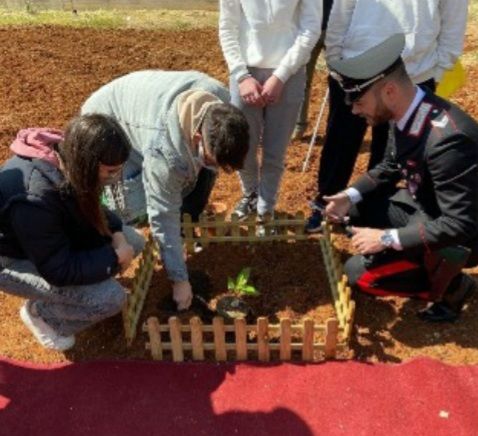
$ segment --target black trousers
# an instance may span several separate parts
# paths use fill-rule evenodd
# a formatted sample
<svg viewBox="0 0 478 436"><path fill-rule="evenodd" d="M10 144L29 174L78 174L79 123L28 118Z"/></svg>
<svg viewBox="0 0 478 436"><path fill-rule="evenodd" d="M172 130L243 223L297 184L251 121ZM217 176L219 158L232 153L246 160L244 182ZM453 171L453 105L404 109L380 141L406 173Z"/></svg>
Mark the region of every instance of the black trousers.
<svg viewBox="0 0 478 436"><path fill-rule="evenodd" d="M311 87L317 60L322 50L325 46L325 37L326 29L331 9L333 4L333 0L323 0L322 3L323 7L322 24L322 29L320 37L311 53L311 55L306 67L306 83L303 102L302 103L296 123L296 126L301 127L306 127L308 123L308 115L310 95Z"/></svg>
<svg viewBox="0 0 478 436"><path fill-rule="evenodd" d="M377 192L371 195L365 200L359 203L352 208L350 215L352 225L382 229L403 227L410 223L427 221L429 218L414 205L414 201L406 190L393 188L393 190ZM418 264L423 264L423 249L397 251L392 248L373 255L354 255L345 263L345 273L353 287L365 271L390 263L405 260ZM419 269L408 275L404 283L400 283L400 279L395 284L395 291L422 291L428 286L425 268Z"/></svg>
<svg viewBox="0 0 478 436"><path fill-rule="evenodd" d="M351 224L357 226L383 229L404 227L409 224L429 221L431 218L421 211L406 189L393 188L388 191L378 191L353 207L350 214ZM386 287L393 292L416 293L426 291L429 286L429 279L424 260L425 253L423 248L399 250L389 249L373 255L355 255L348 259L344 268L351 286L355 286L359 278L366 272L381 266L405 260L418 265L416 269L409 271L405 274L398 274L390 279ZM478 253L473 249L466 266L468 267L476 265L478 261ZM476 242L472 242L469 246L476 247ZM453 281L450 286L456 286Z"/></svg>
<svg viewBox="0 0 478 436"><path fill-rule="evenodd" d="M191 215L193 221L198 221L199 216L204 210L207 204L217 176L216 172L213 171L206 168L202 168L199 173L197 182L192 192L187 195L183 200L183 204L181 210L181 216L186 213Z"/></svg>
<svg viewBox="0 0 478 436"><path fill-rule="evenodd" d="M319 197L334 194L346 188L354 168L355 163L367 129L367 124L365 119L353 114L351 106L345 103L345 95L338 82L329 76L328 81L330 95L329 106L329 112L324 143L320 160L318 175L318 191ZM368 168L372 168L383 159L390 126L386 123L372 128L372 141L370 147L370 157ZM435 91L436 85L433 78L419 85Z"/></svg>

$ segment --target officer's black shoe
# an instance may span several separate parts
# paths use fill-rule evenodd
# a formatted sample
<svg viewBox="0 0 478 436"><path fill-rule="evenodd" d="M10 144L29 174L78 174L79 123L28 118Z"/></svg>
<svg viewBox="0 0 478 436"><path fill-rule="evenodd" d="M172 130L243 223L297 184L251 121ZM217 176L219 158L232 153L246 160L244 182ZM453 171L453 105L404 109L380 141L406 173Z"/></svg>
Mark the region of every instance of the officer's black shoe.
<svg viewBox="0 0 478 436"><path fill-rule="evenodd" d="M437 302L432 304L428 307L419 311L417 314L420 319L425 321L434 322L453 322L457 320L459 314L442 302Z"/></svg>
<svg viewBox="0 0 478 436"><path fill-rule="evenodd" d="M305 225L305 231L308 233L319 233L321 230L321 225L324 218L324 213L326 205L323 200L316 200L310 202L310 206L312 210L312 213L308 219Z"/></svg>
<svg viewBox="0 0 478 436"><path fill-rule="evenodd" d="M457 320L464 305L474 292L477 286L475 280L467 274L460 273L459 284L455 289L445 294L443 301L434 303L428 307L418 312L418 317L423 320L433 322L453 322Z"/></svg>

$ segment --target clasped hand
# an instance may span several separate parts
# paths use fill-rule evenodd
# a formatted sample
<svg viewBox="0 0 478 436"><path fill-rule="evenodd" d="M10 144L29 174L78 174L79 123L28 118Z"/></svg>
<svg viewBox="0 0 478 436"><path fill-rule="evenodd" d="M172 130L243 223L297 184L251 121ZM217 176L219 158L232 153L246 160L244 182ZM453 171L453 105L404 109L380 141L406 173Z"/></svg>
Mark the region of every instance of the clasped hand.
<svg viewBox="0 0 478 436"><path fill-rule="evenodd" d="M240 94L243 101L249 105L263 107L267 105L276 103L279 100L283 90L284 85L282 81L272 74L262 86L254 77L249 77L240 82L239 87Z"/></svg>

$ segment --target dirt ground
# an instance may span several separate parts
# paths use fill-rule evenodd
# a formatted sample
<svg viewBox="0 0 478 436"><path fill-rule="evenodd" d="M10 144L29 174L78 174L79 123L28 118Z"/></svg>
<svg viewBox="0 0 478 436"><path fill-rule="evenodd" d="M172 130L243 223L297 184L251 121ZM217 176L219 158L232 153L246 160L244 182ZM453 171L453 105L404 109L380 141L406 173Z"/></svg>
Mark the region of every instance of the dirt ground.
<svg viewBox="0 0 478 436"><path fill-rule="evenodd" d="M183 32L172 32L128 30L96 30L50 27L30 28L0 29L1 64L0 79L0 163L9 156L8 148L18 129L30 126L51 126L61 128L71 116L75 114L87 96L103 84L127 72L148 68L201 70L223 81L227 82L227 72L214 30L198 30ZM454 324L432 325L420 322L414 313L423 306L422 302L396 298L375 299L362 295L355 295L357 305L355 338L352 344L352 352L356 359L369 361L400 362L415 356L429 356L454 364L478 363L478 296L473 297L460 320ZM64 354L46 351L37 345L18 317L21 299L0 292L0 356L39 362L75 361L102 358L149 358L144 350L145 336L140 333L130 349L126 349L122 334L122 321L118 316L97 325L78 336L76 348ZM303 141L294 141L288 149L286 172L282 183L278 209L289 212L308 211L307 201L315 194L315 182L321 139L314 149L310 170L304 174L300 171L311 133L311 127ZM467 85L453 98L477 119L478 68L472 67L468 72ZM225 202L230 210L241 194L236 175L221 175L214 191L212 200ZM311 102L310 118L314 124L325 88L324 74L319 72L315 77ZM288 262L289 254L271 257L269 268L283 268ZM305 245L300 252L305 265L313 265L315 252ZM364 146L354 174L358 174L365 168L368 154ZM156 296L147 300L143 318L156 311ZM466 51L476 50L478 46L476 36L470 33L467 37ZM350 251L344 239L339 248L347 255ZM221 258L230 258L223 254Z"/></svg>

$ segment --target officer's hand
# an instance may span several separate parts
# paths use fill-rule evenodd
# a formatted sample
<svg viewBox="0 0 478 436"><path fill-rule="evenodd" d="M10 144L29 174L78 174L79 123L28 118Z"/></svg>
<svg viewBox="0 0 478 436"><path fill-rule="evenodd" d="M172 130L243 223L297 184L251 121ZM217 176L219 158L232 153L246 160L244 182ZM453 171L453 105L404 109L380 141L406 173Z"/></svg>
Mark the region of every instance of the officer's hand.
<svg viewBox="0 0 478 436"><path fill-rule="evenodd" d="M264 100L261 94L262 92L262 87L260 83L256 79L252 77L248 77L239 83L239 89L240 95L242 99L246 104L256 106L263 107L265 104Z"/></svg>
<svg viewBox="0 0 478 436"><path fill-rule="evenodd" d="M263 85L262 94L263 99L266 105L275 103L279 100L283 90L284 84L280 79L273 75L271 75Z"/></svg>
<svg viewBox="0 0 478 436"><path fill-rule="evenodd" d="M354 247L360 254L372 254L377 253L382 251L386 248L381 241L381 237L384 233L384 230L378 229L368 228L352 227L352 231L353 235L351 240Z"/></svg>
<svg viewBox="0 0 478 436"><path fill-rule="evenodd" d="M331 196L324 196L323 199L328 203L325 209L325 215L333 222L342 222L346 215L347 216L352 205L349 197L343 192L340 192L336 194Z"/></svg>
<svg viewBox="0 0 478 436"><path fill-rule="evenodd" d="M177 281L179 282L174 282L173 287L173 298L177 305L177 310L184 310L189 308L192 302L193 295L191 286L189 281Z"/></svg>

